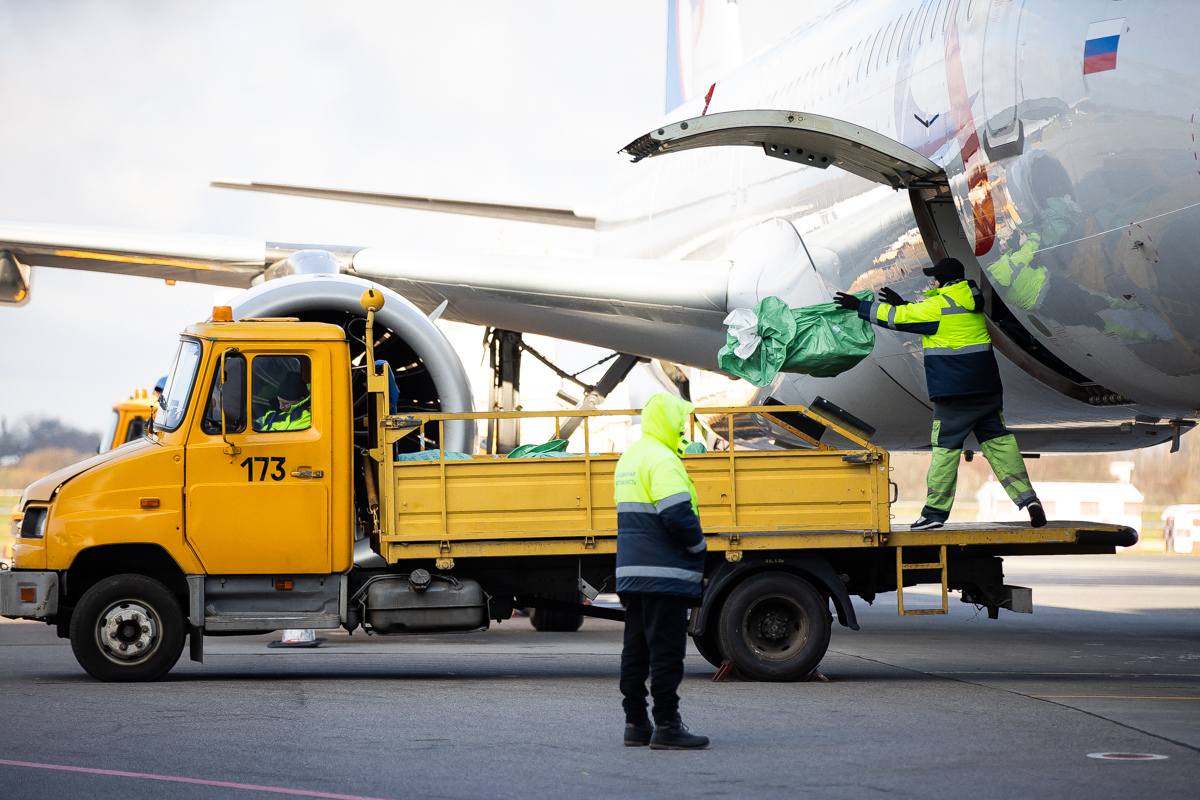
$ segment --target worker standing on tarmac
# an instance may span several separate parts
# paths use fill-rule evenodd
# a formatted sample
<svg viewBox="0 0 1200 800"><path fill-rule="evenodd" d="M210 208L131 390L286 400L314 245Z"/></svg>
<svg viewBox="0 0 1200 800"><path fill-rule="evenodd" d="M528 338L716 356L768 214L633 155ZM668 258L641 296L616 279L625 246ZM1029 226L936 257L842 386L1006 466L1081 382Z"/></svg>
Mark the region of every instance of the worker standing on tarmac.
<svg viewBox="0 0 1200 800"><path fill-rule="evenodd" d="M695 488L680 458L686 446L685 425L694 404L660 392L649 399L641 413L642 437L628 448L616 465L614 482L618 524L616 588L626 612L620 683L626 719L625 746L649 746L653 749L704 749L710 739L690 733L680 719L678 689L682 681L687 641L688 609L700 604L707 547L699 518ZM647 676L654 703L652 726L647 713Z"/></svg>
<svg viewBox="0 0 1200 800"><path fill-rule="evenodd" d="M932 434L932 459L927 478L927 500L918 520L910 526L914 531L943 527L953 506L960 453L967 436L973 431L982 451L1013 503L1027 510L1034 528L1046 525L1045 513L1034 491L1014 436L1006 430L1003 416L1002 385L983 313L984 299L976 283L964 279L964 266L957 259L945 258L922 272L933 277L933 288L925 293L925 300L912 305L886 286L879 293L880 300L868 304L853 296L838 292L834 302L842 308L857 311L858 316L884 328L921 334L928 393L935 407Z"/></svg>

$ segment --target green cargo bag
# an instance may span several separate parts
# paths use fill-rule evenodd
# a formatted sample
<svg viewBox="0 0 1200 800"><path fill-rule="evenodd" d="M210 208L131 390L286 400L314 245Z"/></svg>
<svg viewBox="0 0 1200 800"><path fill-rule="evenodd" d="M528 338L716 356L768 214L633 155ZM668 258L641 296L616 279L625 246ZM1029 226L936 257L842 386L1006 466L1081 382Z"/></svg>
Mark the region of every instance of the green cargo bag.
<svg viewBox="0 0 1200 800"><path fill-rule="evenodd" d="M792 309L779 297L766 297L752 310L736 309L724 321L729 325L726 344L718 353L718 364L725 372L747 380L757 387L767 387L780 371L807 374L817 377L833 377L850 369L870 353L874 343L872 325L853 311L842 309L830 302ZM854 295L868 304L874 300L871 291L860 291Z"/></svg>

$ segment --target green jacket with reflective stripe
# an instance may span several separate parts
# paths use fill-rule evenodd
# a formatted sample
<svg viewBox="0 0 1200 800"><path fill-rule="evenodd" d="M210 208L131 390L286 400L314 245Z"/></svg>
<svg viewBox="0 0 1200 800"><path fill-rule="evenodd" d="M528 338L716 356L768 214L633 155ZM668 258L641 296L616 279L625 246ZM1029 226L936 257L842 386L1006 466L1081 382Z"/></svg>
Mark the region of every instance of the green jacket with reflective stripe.
<svg viewBox="0 0 1200 800"><path fill-rule="evenodd" d="M877 325L895 330L921 334L928 393L932 402L956 397L1002 393L1002 385L983 313L983 295L973 281L961 280L940 288L927 291L923 302L894 306L877 301L859 306L859 316Z"/></svg>
<svg viewBox="0 0 1200 800"><path fill-rule="evenodd" d="M295 430L305 430L311 427L311 418L310 397L306 397L301 401L295 404L286 412L276 410L270 411L260 417L255 426L255 430L264 432L268 431L273 432Z"/></svg>
<svg viewBox="0 0 1200 800"><path fill-rule="evenodd" d="M700 523L695 488L681 460L681 453L688 443L684 437L685 423L694 405L670 395L656 394L648 400L642 412L642 437L628 448L617 463L614 479L614 497L617 508L618 528L616 586L618 592L676 595L698 600L701 596L706 550L706 543Z"/></svg>

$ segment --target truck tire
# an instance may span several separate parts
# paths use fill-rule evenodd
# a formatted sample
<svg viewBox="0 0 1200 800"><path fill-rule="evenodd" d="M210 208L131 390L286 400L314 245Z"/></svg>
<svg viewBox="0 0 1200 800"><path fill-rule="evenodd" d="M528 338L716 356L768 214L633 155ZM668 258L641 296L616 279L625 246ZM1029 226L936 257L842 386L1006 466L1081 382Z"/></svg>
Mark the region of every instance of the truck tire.
<svg viewBox="0 0 1200 800"><path fill-rule="evenodd" d="M91 587L83 596L73 612L70 625L71 646L78 663L94 678L107 682L140 682L157 680L171 670L181 656L185 635L184 617L179 603L163 584L146 576L135 574L122 574L105 579Z"/></svg>
<svg viewBox="0 0 1200 800"><path fill-rule="evenodd" d="M719 648L719 639L717 626L714 624L709 626L705 633L700 636L692 635L692 641L697 650L706 661L715 667L720 667L725 659Z"/></svg>
<svg viewBox="0 0 1200 800"><path fill-rule="evenodd" d="M530 621L535 630L542 632L574 632L579 630L583 622L583 615L560 611L535 608L530 609ZM583 603L583 596L579 593L557 593L544 595L547 598L566 602Z"/></svg>
<svg viewBox="0 0 1200 800"><path fill-rule="evenodd" d="M728 656L741 676L754 680L780 682L806 679L820 663L828 648L831 629L831 617L826 600L811 584L797 576L782 572L766 572L750 576L734 587L722 606L717 627L720 650Z"/></svg>

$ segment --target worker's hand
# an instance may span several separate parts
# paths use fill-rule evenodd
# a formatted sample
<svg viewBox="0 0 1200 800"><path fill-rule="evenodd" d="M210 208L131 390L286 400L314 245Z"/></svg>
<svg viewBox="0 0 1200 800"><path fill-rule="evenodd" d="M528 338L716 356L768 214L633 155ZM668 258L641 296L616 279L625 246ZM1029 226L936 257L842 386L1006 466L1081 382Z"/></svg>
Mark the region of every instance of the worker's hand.
<svg viewBox="0 0 1200 800"><path fill-rule="evenodd" d="M858 310L861 304L861 300L855 296L841 292L837 292L834 299L834 304L843 309L854 311Z"/></svg>
<svg viewBox="0 0 1200 800"><path fill-rule="evenodd" d="M901 296L889 287L883 287L878 293L878 298L883 302L892 306L899 306L908 304L909 301L904 300Z"/></svg>

